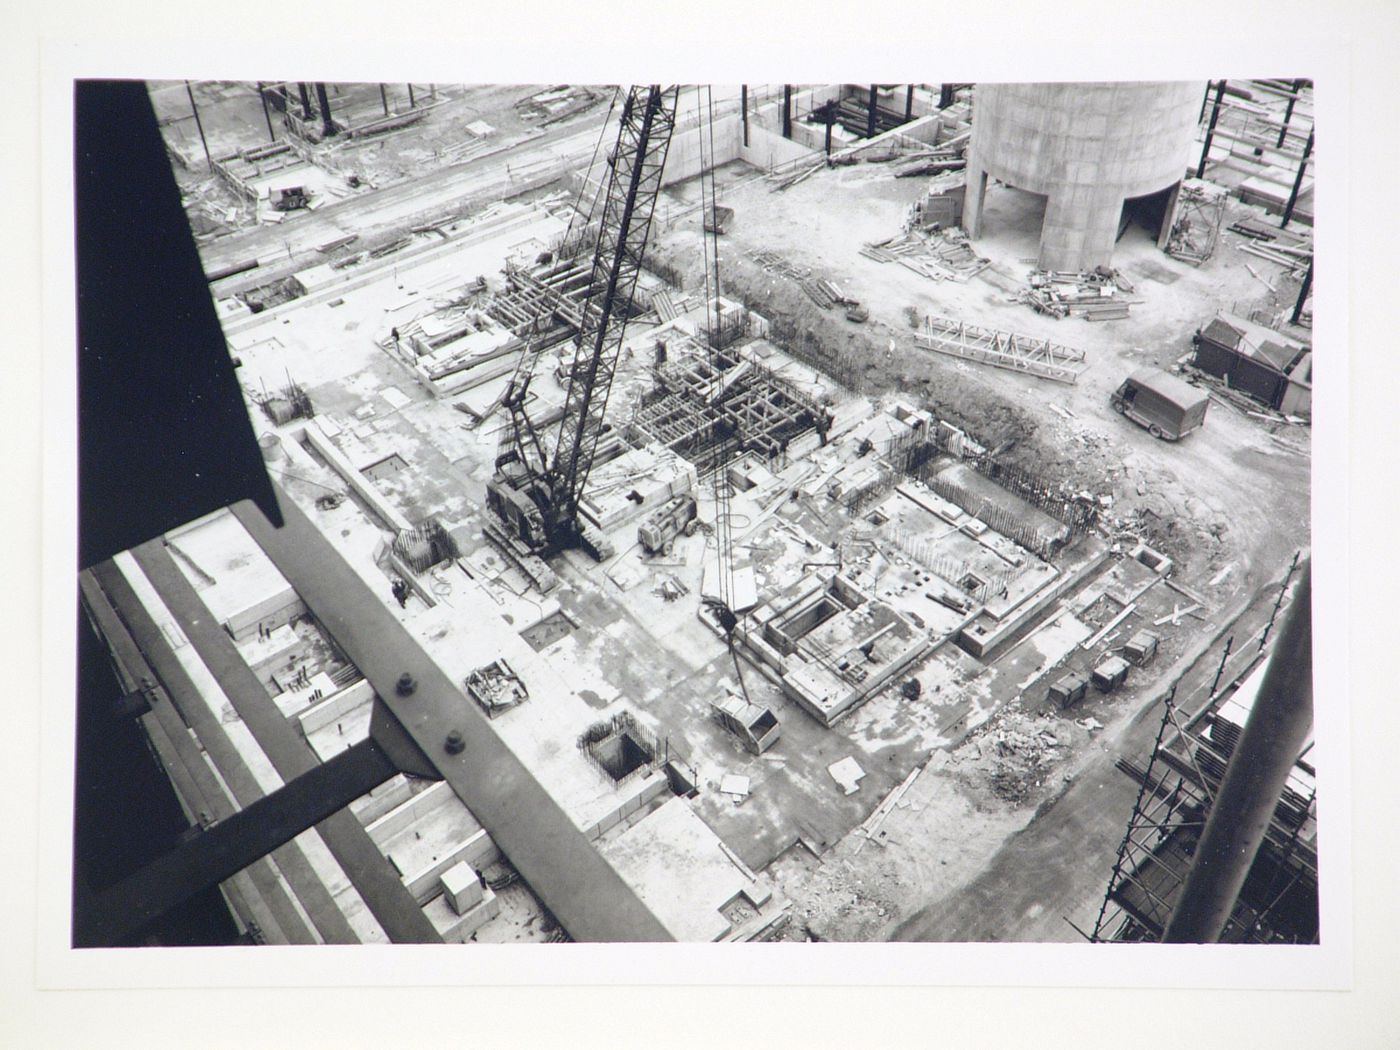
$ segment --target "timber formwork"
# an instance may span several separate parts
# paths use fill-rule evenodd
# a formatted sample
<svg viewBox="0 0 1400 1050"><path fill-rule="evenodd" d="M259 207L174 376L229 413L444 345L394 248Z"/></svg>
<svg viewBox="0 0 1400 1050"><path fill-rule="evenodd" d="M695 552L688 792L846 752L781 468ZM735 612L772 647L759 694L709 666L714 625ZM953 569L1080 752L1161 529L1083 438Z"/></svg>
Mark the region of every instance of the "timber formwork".
<svg viewBox="0 0 1400 1050"><path fill-rule="evenodd" d="M1175 703L1174 692L1166 698L1157 738L1145 766L1123 759L1117 767L1139 783L1138 793L1090 941L1160 941L1177 902L1237 738L1232 724L1218 717L1220 709L1263 660L1268 626L1231 657L1228 644L1214 681L1194 714L1188 714ZM1313 768L1301 757L1277 806L1256 859L1220 939L1229 943L1316 943L1318 937L1315 826L1316 787Z"/></svg>
<svg viewBox="0 0 1400 1050"><path fill-rule="evenodd" d="M752 450L770 460L781 456L796 437L813 429L821 430L827 411L803 391L755 361L715 354L715 364L696 355L682 355L656 367L654 391L640 402L630 425L641 436L661 443L706 469L737 453Z"/></svg>
<svg viewBox="0 0 1400 1050"><path fill-rule="evenodd" d="M924 328L916 336L916 343L922 348L958 358L1073 385L1087 366L1083 351L1028 336L982 327L946 318L931 315L926 318Z"/></svg>

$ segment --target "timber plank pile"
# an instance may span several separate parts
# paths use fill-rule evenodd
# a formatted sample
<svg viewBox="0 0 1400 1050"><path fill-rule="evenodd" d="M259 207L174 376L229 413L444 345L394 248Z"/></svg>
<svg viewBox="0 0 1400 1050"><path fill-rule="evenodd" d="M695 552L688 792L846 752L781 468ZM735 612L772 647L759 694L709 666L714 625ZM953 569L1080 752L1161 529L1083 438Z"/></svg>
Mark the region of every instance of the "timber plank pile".
<svg viewBox="0 0 1400 1050"><path fill-rule="evenodd" d="M1056 271L1035 271L1031 273L1028 287L1020 297L1039 312L1058 318L1077 316L1094 322L1127 318L1131 303L1122 293L1133 293L1134 287L1121 273L1101 268L1093 271L1078 272Z"/></svg>
<svg viewBox="0 0 1400 1050"><path fill-rule="evenodd" d="M1252 218L1246 218L1232 224L1228 231L1240 235L1243 240L1236 246L1239 251L1281 266L1293 276L1300 278L1313 259L1312 236L1295 234Z"/></svg>
<svg viewBox="0 0 1400 1050"><path fill-rule="evenodd" d="M945 229L928 233L910 231L877 243L866 245L860 250L860 254L877 262L896 262L930 279L937 281L949 280L962 283L982 272L990 264L990 260L974 253L965 234L960 229Z"/></svg>

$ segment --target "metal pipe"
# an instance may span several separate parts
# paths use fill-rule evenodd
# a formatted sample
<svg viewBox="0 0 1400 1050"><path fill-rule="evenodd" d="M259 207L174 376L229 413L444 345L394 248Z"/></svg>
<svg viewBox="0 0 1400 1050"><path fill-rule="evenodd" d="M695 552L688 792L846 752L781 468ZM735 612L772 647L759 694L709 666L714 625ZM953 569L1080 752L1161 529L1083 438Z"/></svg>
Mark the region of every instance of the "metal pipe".
<svg viewBox="0 0 1400 1050"><path fill-rule="evenodd" d="M1216 96L1209 123L1199 164L1196 174L1196 179L1204 178L1207 163L1214 132L1218 119L1227 82L1224 78L1217 82Z"/></svg>
<svg viewBox="0 0 1400 1050"><path fill-rule="evenodd" d="M912 115L914 95L914 85L910 84L907 89L905 114L904 118L906 123L912 119Z"/></svg>
<svg viewBox="0 0 1400 1050"><path fill-rule="evenodd" d="M1314 144L1315 129L1310 131L1303 153L1281 224L1281 228L1286 228L1292 217L1304 176Z"/></svg>
<svg viewBox="0 0 1400 1050"><path fill-rule="evenodd" d="M1310 566L1306 563L1292 603L1286 612L1279 639L1265 672L1259 693L1228 766L1176 905L1162 937L1163 943L1214 943L1219 940L1257 855L1290 774L1312 724L1312 648Z"/></svg>
<svg viewBox="0 0 1400 1050"><path fill-rule="evenodd" d="M939 109L945 109L954 104L955 100L955 85L949 83L945 83L940 85L940 92Z"/></svg>
<svg viewBox="0 0 1400 1050"><path fill-rule="evenodd" d="M305 82L298 82L297 86L299 91L302 108L302 118L306 121L310 121L312 114L312 108L309 91Z"/></svg>
<svg viewBox="0 0 1400 1050"><path fill-rule="evenodd" d="M875 136L877 127L877 85L873 84L869 86L869 102L867 118L867 129L866 138L872 138Z"/></svg>
<svg viewBox="0 0 1400 1050"><path fill-rule="evenodd" d="M190 83L186 79L185 84L192 111L204 151L206 155L206 160L212 172L212 159L197 108Z"/></svg>
<svg viewBox="0 0 1400 1050"><path fill-rule="evenodd" d="M416 108L415 96L412 83L408 83L407 86L410 108Z"/></svg>
<svg viewBox="0 0 1400 1050"><path fill-rule="evenodd" d="M746 149L749 145L749 121L748 88L746 83L741 86L741 112L742 124L743 144Z"/></svg>
<svg viewBox="0 0 1400 1050"><path fill-rule="evenodd" d="M387 100L387 93L384 83L378 84L381 95L381 100L385 117L389 116L389 106Z"/></svg>
<svg viewBox="0 0 1400 1050"><path fill-rule="evenodd" d="M783 137L791 140L792 134L791 102L792 100L792 87L788 84L783 85L784 94L783 109L782 132Z"/></svg>

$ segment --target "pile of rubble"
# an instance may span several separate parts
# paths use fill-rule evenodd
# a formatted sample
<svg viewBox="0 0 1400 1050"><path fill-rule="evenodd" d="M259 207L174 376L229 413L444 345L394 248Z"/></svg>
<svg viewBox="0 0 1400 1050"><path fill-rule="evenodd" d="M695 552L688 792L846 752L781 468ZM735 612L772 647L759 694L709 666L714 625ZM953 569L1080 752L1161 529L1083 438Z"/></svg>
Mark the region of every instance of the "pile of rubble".
<svg viewBox="0 0 1400 1050"><path fill-rule="evenodd" d="M972 768L982 773L991 792L998 799L1016 806L1024 803L1049 782L1054 769L1069 757L1074 743L1075 724L1059 719L1030 717L1012 706L1002 710L976 731L967 744ZM1081 722L1080 727L1085 733L1101 727L1099 723Z"/></svg>

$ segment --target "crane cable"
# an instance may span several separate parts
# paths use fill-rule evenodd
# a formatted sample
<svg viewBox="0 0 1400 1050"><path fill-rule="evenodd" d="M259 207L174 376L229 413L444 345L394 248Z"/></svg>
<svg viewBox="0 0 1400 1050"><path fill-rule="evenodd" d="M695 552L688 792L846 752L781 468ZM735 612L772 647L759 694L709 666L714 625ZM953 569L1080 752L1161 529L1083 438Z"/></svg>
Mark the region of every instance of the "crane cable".
<svg viewBox="0 0 1400 1050"><path fill-rule="evenodd" d="M706 111L702 118L697 86L697 113L701 160L701 228L705 267L706 321L707 356L711 372L717 378L720 373L716 340L719 334L720 284L719 273L717 204L714 173L713 104L712 90L707 84L704 88ZM732 545L727 468L717 424L718 408L708 403L704 408L712 414L709 449L715 454L711 478L714 490L716 511L715 526L719 595L706 600L724 632L727 649L733 663L740 691L746 704L750 700L734 640L738 617L732 607L734 600ZM709 164L705 163L707 132Z"/></svg>

